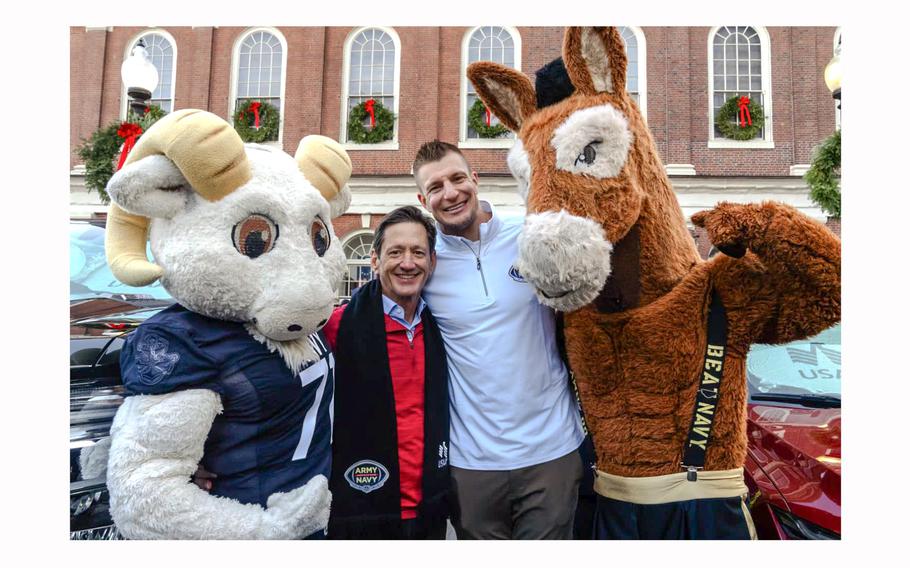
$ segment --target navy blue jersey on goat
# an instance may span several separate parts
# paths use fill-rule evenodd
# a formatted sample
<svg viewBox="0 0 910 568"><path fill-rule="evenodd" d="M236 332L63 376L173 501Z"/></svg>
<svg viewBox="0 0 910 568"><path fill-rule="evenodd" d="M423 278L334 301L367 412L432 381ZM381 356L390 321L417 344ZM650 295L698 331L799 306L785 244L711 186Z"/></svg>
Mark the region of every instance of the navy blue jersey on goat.
<svg viewBox="0 0 910 568"><path fill-rule="evenodd" d="M219 393L224 410L215 420L205 444L202 466L217 475L211 494L265 506L270 495L276 492L286 492L302 486L315 475L330 475L334 382L334 359L321 332L308 337L320 358L296 373L290 370L278 352L270 353L267 347L253 338L241 323L213 319L174 305L150 318L128 337L121 355L122 378L128 395L161 394L190 389L207 389Z"/></svg>

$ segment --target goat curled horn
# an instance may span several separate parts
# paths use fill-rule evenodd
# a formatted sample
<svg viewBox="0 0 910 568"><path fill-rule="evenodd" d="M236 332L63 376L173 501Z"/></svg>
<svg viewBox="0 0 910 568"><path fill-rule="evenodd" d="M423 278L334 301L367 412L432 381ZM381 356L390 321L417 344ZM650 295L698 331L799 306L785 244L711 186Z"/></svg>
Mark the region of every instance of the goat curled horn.
<svg viewBox="0 0 910 568"><path fill-rule="evenodd" d="M162 276L164 269L148 260L145 250L150 220L147 216L130 212L130 199L144 200L140 209L156 209L166 214L176 206L176 201L184 199L182 193L167 191L180 188L185 184L207 201L218 201L247 183L253 177L243 142L231 125L216 115L202 110L186 109L169 113L157 122L141 137L122 168L109 180L108 191L115 202L110 205L106 226L105 245L107 260L115 277L129 286L147 286ZM349 197L349 191L342 195L342 190L352 171L351 160L338 143L324 136L306 136L300 143L295 159L301 172L332 206L333 212L337 209L344 210L347 204L337 205L338 197ZM155 185L155 203L150 203L147 194L128 198L121 193L123 189L145 173L138 162L156 156L167 161L179 171L170 176L159 176L151 182Z"/></svg>

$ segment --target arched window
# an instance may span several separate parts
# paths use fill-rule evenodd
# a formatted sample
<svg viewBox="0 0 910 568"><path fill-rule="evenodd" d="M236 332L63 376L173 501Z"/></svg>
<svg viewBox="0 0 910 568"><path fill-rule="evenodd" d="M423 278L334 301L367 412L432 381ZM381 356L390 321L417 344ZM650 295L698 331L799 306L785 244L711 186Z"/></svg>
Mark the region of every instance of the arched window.
<svg viewBox="0 0 910 568"><path fill-rule="evenodd" d="M229 112L232 117L236 108L251 100L269 104L279 109L279 132L274 139L279 141L284 121L283 97L287 56L286 40L278 31L270 28L257 28L247 32L238 38L234 48L232 94Z"/></svg>
<svg viewBox="0 0 910 568"><path fill-rule="evenodd" d="M343 105L341 134L342 140L347 141L348 122L350 111L356 106L370 99L374 99L396 115L398 114L398 96L400 69L400 41L394 30L388 28L373 27L359 29L351 33L345 44L344 55L345 65L343 89ZM375 148L397 144L397 119L393 131L393 138L385 143L369 144L370 148ZM364 126L369 124L368 118Z"/></svg>
<svg viewBox="0 0 910 568"><path fill-rule="evenodd" d="M174 111L174 87L176 72L176 44L172 36L163 30L155 30L150 32L144 32L127 45L126 53L124 58L129 57L134 47L142 40L151 61L156 68L159 76L158 84L151 97L149 104L157 105L167 113ZM121 118L125 119L127 115L128 103L128 98L125 85L123 91L121 98Z"/></svg>
<svg viewBox="0 0 910 568"><path fill-rule="evenodd" d="M373 244L373 231L362 231L347 237L343 244L343 248L347 261L347 271L339 295L339 299L349 299L356 289L372 280L373 274L370 264L370 255Z"/></svg>
<svg viewBox="0 0 910 568"><path fill-rule="evenodd" d="M468 142L467 146L474 144L485 146L511 146L514 136L510 131L499 139L483 138L469 125L469 112L479 99L473 87L466 77L466 69L469 64L478 61L493 61L520 71L521 43L520 36L515 28L496 26L481 26L468 31L463 42L462 61L462 97L460 139L463 142ZM489 115L490 125L499 124L498 120L495 116Z"/></svg>
<svg viewBox="0 0 910 568"><path fill-rule="evenodd" d="M626 76L626 90L637 103L643 116L647 118L646 105L647 92L646 49L645 36L639 27L620 27L619 30L624 41L628 60Z"/></svg>
<svg viewBox="0 0 910 568"><path fill-rule="evenodd" d="M716 147L746 146L759 147L773 146L771 131L770 37L764 28L741 26L722 26L709 33L709 117L710 121L709 136L709 146ZM746 96L762 107L764 116L764 127L755 139L746 141L735 141L724 138L716 124L716 117L720 109L730 98Z"/></svg>

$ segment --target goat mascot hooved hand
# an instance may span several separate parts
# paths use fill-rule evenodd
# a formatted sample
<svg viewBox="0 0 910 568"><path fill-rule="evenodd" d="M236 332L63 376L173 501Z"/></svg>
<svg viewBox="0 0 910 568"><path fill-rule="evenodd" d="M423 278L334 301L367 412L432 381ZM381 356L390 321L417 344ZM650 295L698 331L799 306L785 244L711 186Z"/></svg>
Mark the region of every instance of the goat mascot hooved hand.
<svg viewBox="0 0 910 568"><path fill-rule="evenodd" d="M278 149L243 143L230 125L212 113L182 109L161 119L140 139L123 168L111 178L107 189L114 203L109 214L106 238L107 259L116 277L129 285L145 285L159 278L178 303L148 319L128 337L121 356L122 376L128 395L113 421L107 477L112 518L125 537L136 539L293 539L320 535L327 524L331 496L327 487L330 459L334 361L319 330L331 314L336 291L345 270L345 258L329 221L344 212L350 201L350 159L337 143L321 136L303 138L295 159ZM210 494L189 481L199 464L217 475ZM147 233L156 265L144 256Z"/></svg>
<svg viewBox="0 0 910 568"><path fill-rule="evenodd" d="M508 162L526 198L528 215L519 244L518 270L536 288L541 302L564 312L567 352L596 450L597 538L751 538L755 534L742 498L747 493L742 470L747 449L745 356L753 343L782 343L816 334L840 320L840 242L825 226L780 203L723 204L692 217L722 253L705 262L700 259L645 122L625 88L626 56L620 34L615 28L568 28L563 44L563 61L575 93L554 104L538 109L539 94L524 74L494 63L480 61L469 66L468 76L487 107L518 136Z"/></svg>

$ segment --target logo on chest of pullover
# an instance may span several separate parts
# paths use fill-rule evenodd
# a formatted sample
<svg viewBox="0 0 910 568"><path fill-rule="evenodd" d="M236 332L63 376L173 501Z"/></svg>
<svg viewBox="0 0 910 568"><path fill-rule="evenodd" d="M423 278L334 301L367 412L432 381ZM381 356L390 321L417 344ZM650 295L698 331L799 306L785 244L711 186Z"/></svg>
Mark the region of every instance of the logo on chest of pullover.
<svg viewBox="0 0 910 568"><path fill-rule="evenodd" d="M526 283L526 281L521 275L517 268L513 265L510 269L508 273L511 278L516 281L522 283Z"/></svg>

